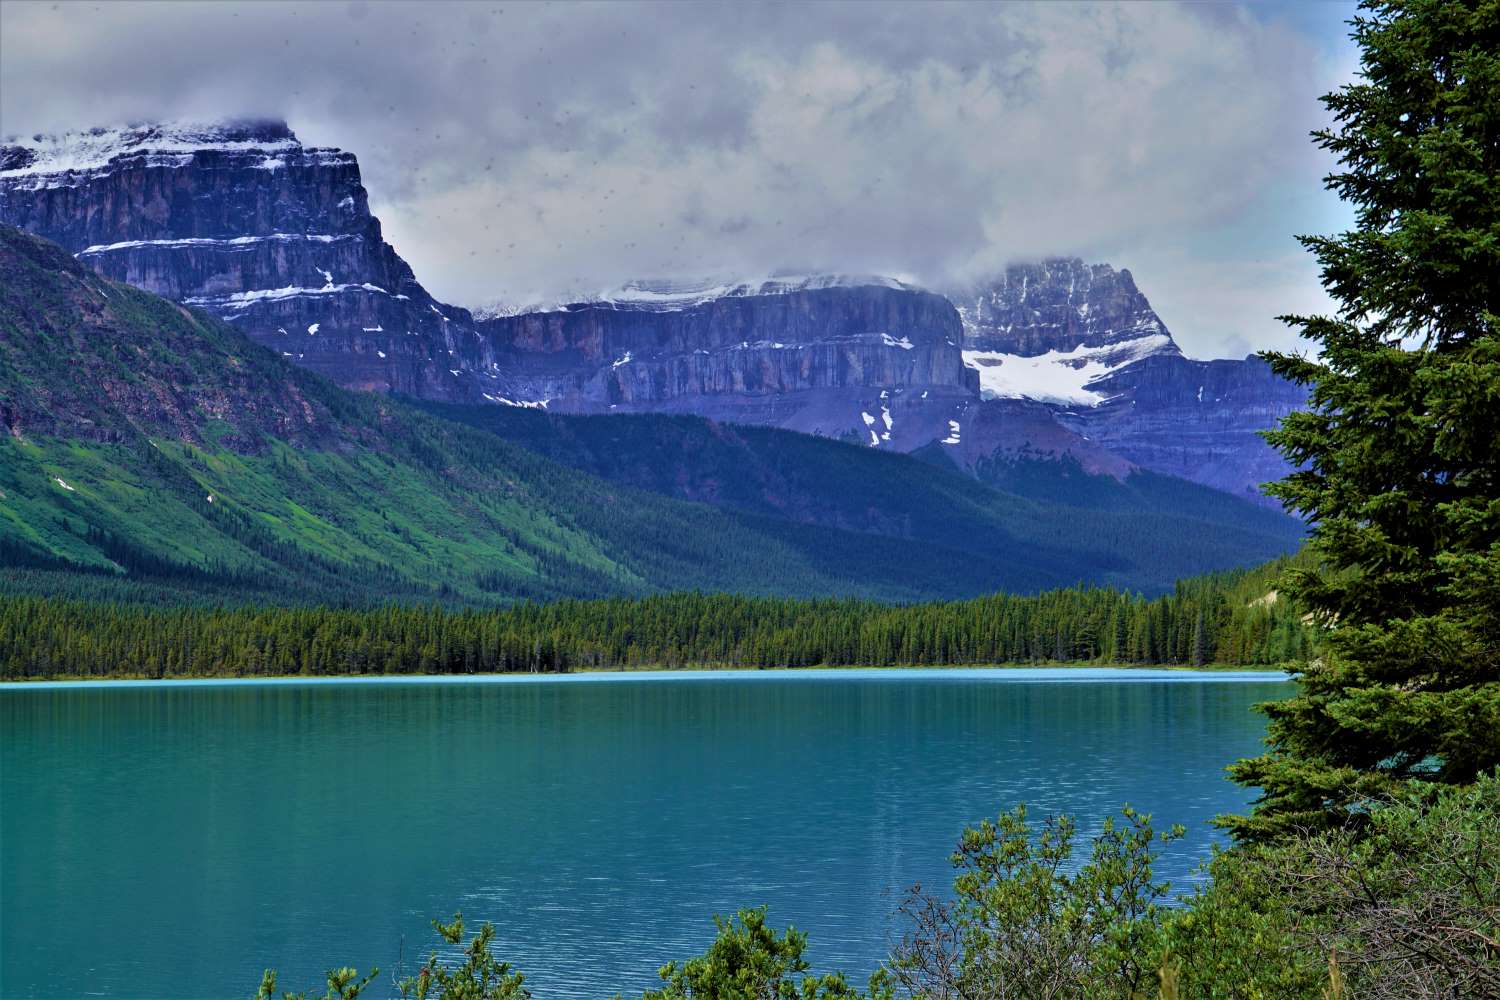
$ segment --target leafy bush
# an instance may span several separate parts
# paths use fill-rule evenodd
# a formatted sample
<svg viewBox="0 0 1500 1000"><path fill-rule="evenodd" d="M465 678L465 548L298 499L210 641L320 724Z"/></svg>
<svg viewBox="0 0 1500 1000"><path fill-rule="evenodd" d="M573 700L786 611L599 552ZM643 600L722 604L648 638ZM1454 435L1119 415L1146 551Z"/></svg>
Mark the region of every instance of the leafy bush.
<svg viewBox="0 0 1500 1000"><path fill-rule="evenodd" d="M782 935L766 925L766 908L742 910L731 920L715 916L718 933L706 953L681 963L669 962L658 973L666 985L660 990L646 992L642 1000L863 1000L892 1000L888 977L879 972L871 977L868 992L858 991L839 973L816 976L806 974L811 965L803 958L808 936L789 927Z"/></svg>
<svg viewBox="0 0 1500 1000"><path fill-rule="evenodd" d="M1212 864L1213 879L1171 923L1168 937L1180 955L1193 997L1317 997L1329 962L1334 964L1349 996L1377 1000L1500 997L1500 774L1490 774L1470 786L1383 802L1363 802L1363 822L1336 830L1303 833L1284 845L1240 848L1222 853Z"/></svg>
<svg viewBox="0 0 1500 1000"><path fill-rule="evenodd" d="M1157 833L1149 817L1126 807L1119 822L1107 817L1102 832L1093 839L1088 861L1070 873L1078 827L1072 816L1048 817L1036 832L1023 805L965 831L952 863L959 869L951 903L914 889L901 909L910 927L890 960L891 972L906 992L931 1000L1029 1000L1052 997L1134 998L1153 991L1169 883L1155 881L1153 868L1160 846L1183 835L1181 826Z"/></svg>

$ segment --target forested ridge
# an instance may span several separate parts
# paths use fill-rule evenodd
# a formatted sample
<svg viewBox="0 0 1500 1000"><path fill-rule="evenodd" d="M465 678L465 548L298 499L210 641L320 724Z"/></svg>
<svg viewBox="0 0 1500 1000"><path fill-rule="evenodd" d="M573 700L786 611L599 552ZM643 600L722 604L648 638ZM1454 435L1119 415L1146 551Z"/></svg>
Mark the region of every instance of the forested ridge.
<svg viewBox="0 0 1500 1000"><path fill-rule="evenodd" d="M939 666L1002 663L1074 663L1184 665L1271 665L1309 656L1316 634L1270 587L1291 559L1254 569L1182 580L1171 594L1152 599L1110 588L1072 588L1031 595L998 594L964 601L895 606L860 600L816 600L695 593L473 609L394 605L370 609L314 607L160 607L18 596L0 597L0 674L3 678L144 676L149 677L404 674L441 674L655 667Z"/></svg>

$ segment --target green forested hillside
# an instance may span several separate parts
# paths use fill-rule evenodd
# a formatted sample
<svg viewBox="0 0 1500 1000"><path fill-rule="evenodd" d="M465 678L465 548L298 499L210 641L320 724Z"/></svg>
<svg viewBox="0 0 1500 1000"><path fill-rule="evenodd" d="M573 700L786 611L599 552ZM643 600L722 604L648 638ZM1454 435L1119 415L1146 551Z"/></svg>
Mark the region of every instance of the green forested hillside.
<svg viewBox="0 0 1500 1000"><path fill-rule="evenodd" d="M987 460L974 470L978 480L1001 491L1042 501L1062 502L1099 511L1168 513L1185 519L1279 535L1288 532L1301 532L1303 526L1288 515L1229 493L1138 467L1121 481L1107 475L1087 473L1073 456L1054 457L1014 456ZM931 447L918 456L935 460L945 467L951 464L946 457L936 455Z"/></svg>
<svg viewBox="0 0 1500 1000"><path fill-rule="evenodd" d="M1005 494L904 459L790 434L657 421L643 449L577 470L494 435L384 397L341 390L246 340L227 324L93 274L56 246L12 228L0 228L0 412L7 431L0 451L0 590L132 601L374 604L401 601L483 604L699 589L770 595L838 595L899 602L1053 588L1085 581L1160 592L1179 576L1263 560L1293 547L1296 534L1139 512L1082 512ZM715 507L689 491L664 489L660 481L683 467L667 457L686 448L700 482L717 481L736 501ZM598 453L647 424L578 423ZM694 435L729 435L736 447L689 449Z"/></svg>
<svg viewBox="0 0 1500 1000"><path fill-rule="evenodd" d="M421 403L428 412L486 430L558 462L622 485L767 517L915 540L977 558L1008 558L1020 543L1042 547L1049 566L1060 568L1086 561L1086 569L1067 581L1113 582L1158 593L1171 587L1178 577L1261 562L1297 548L1304 528L1297 520L1218 491L1169 477L1138 471L1122 483L1107 476L1088 476L1066 461L1016 461L1005 489L992 488L950 465L772 428L721 424L691 415L568 416L504 406L461 406Z"/></svg>

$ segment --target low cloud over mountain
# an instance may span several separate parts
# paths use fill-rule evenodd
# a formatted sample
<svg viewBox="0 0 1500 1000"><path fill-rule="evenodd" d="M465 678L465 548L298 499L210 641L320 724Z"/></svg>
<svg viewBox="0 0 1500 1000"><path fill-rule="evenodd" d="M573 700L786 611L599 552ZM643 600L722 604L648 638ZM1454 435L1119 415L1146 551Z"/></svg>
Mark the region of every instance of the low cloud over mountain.
<svg viewBox="0 0 1500 1000"><path fill-rule="evenodd" d="M938 286L991 273L1008 260L1059 254L1128 261L1159 276L1158 306L1193 354L1223 354L1286 339L1272 315L1321 305L1321 294L1290 234L1326 227L1327 206L1279 196L1288 187L1312 191L1321 165L1305 138L1322 113L1306 99L1342 71L1325 37L1268 9L1132 3L1091 9L1065 5L528 5L498 2L437 11L434 4L173 5L6 3L0 35L0 132L31 134L146 117L284 115L307 142L359 149L388 232L441 299L471 304L595 291L635 277L798 267L896 274Z"/></svg>

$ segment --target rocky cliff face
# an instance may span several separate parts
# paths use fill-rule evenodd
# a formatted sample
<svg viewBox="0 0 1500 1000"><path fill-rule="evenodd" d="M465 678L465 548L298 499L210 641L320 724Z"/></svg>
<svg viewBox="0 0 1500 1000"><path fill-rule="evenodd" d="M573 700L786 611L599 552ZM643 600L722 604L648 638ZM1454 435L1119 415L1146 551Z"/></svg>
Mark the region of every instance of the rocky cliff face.
<svg viewBox="0 0 1500 1000"><path fill-rule="evenodd" d="M53 239L102 274L219 315L284 356L350 387L402 392L433 399L543 405L574 412L692 408L736 419L780 424L840 436L863 436L864 412L880 414L879 390L922 388L964 395L974 383L960 353L962 327L951 305L939 296L884 279L817 276L722 284L633 284L606 298L560 310L474 322L468 311L434 301L380 234L352 153L303 146L283 122L234 122L205 126L149 125L25 139L0 148L0 219ZM873 440L890 444L888 427Z"/></svg>
<svg viewBox="0 0 1500 1000"><path fill-rule="evenodd" d="M1306 404L1303 390L1277 376L1258 358L1201 361L1175 356L1151 357L1118 370L1091 386L1104 397L1100 405L1059 410L1059 422L1088 440L1143 467L1210 486L1272 506L1279 506L1259 493L1259 485L1287 474L1288 465L1259 435L1259 431L1274 427L1280 418Z"/></svg>
<svg viewBox="0 0 1500 1000"><path fill-rule="evenodd" d="M635 282L586 302L482 318L434 300L383 237L350 152L306 146L281 122L232 122L208 126L152 125L27 138L0 147L0 218L56 241L98 272L216 314L269 348L348 387L399 392L442 401L483 401L577 413L676 412L808 432L895 451L933 447L970 470L1010 456L1071 458L1086 470L1119 477L1138 465L1243 494L1284 470L1279 458L1256 435L1302 399L1258 362L1186 360L1128 271L1066 257L1010 266L992 281L940 295L880 277L782 275L750 281Z"/></svg>
<svg viewBox="0 0 1500 1000"><path fill-rule="evenodd" d="M573 304L561 310L491 318L477 324L508 398L546 400L549 408L569 412L691 412L722 419L769 424L892 446L894 438L881 409L903 408L907 399L964 397L978 388L961 355L962 327L952 305L941 297L888 279L818 276L711 285L632 285L596 301Z"/></svg>
<svg viewBox="0 0 1500 1000"><path fill-rule="evenodd" d="M452 359L476 354L468 313L436 303L382 236L379 222L371 215L355 156L340 150L304 147L284 123L251 121L209 125L146 125L26 139L0 148L0 219L57 242L104 275L211 312L233 323L257 341L348 386L458 399L475 398L472 380L451 373L466 367Z"/></svg>
<svg viewBox="0 0 1500 1000"><path fill-rule="evenodd" d="M1130 270L1117 271L1108 264L1087 265L1080 258L1051 258L1039 262L1011 264L995 280L966 288L949 290L948 294L957 307L964 325L966 349L1026 356L1072 352L1080 348L1108 348L1153 339L1151 353L1180 354L1167 329L1136 285Z"/></svg>

